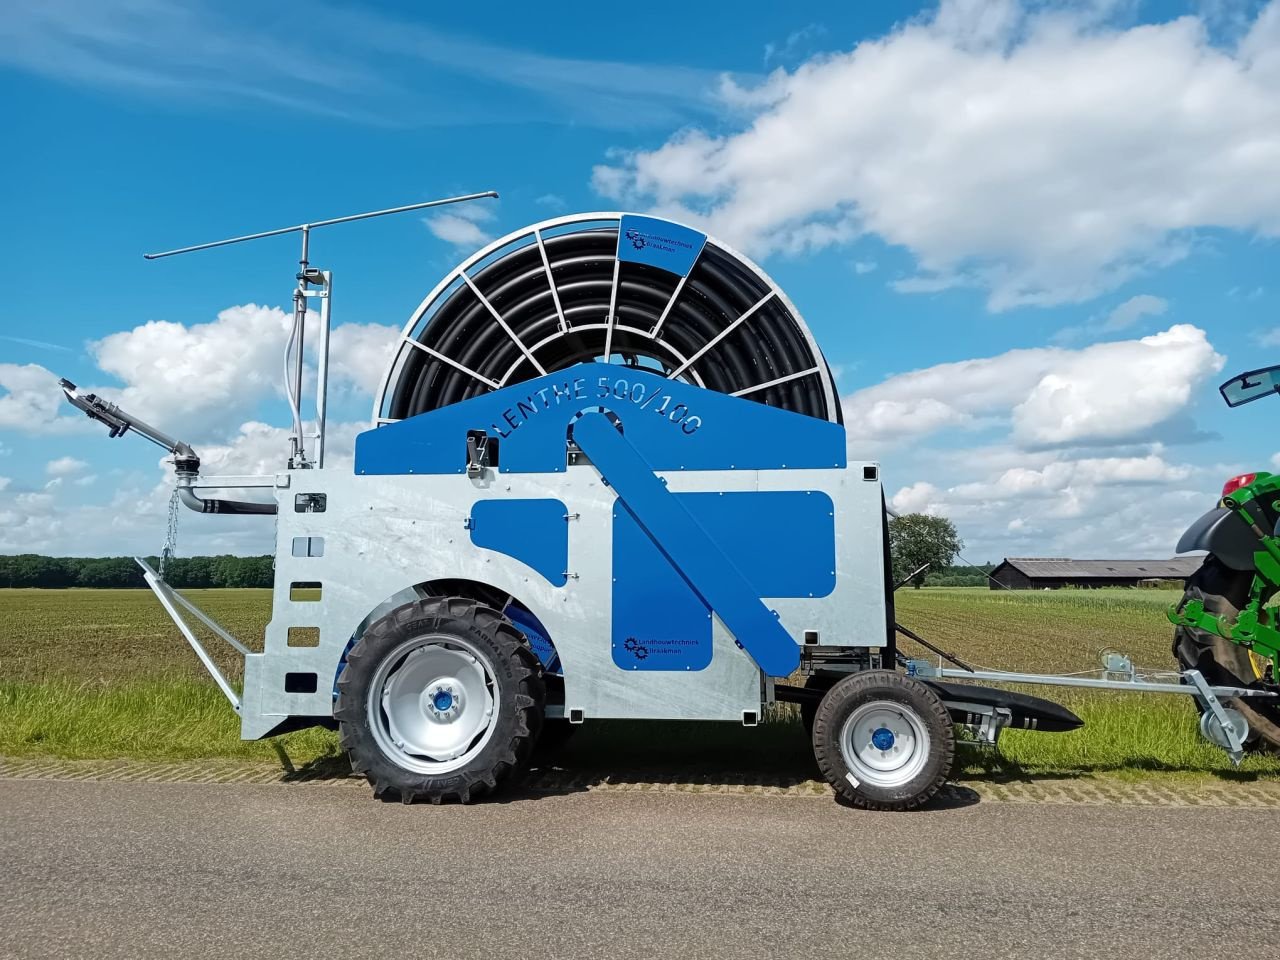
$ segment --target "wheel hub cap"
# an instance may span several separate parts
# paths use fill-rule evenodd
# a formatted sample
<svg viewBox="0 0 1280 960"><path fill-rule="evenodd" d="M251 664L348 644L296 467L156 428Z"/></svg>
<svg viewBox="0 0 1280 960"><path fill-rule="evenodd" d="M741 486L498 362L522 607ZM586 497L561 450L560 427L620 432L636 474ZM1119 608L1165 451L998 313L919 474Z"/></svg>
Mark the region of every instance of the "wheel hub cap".
<svg viewBox="0 0 1280 960"><path fill-rule="evenodd" d="M464 706L464 697L462 685L456 678L447 677L429 686L423 693L424 706L425 710L443 722L449 722L457 719L462 713Z"/></svg>
<svg viewBox="0 0 1280 960"><path fill-rule="evenodd" d="M894 745L895 741L895 737L892 731L886 727L880 727L873 732L871 739L873 745L877 750L884 751L890 750Z"/></svg>

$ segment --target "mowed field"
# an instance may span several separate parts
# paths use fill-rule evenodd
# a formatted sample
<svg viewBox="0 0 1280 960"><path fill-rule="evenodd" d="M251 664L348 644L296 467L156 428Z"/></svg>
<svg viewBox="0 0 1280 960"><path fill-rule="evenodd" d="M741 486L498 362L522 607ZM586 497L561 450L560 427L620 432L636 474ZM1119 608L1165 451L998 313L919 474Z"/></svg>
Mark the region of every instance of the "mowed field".
<svg viewBox="0 0 1280 960"><path fill-rule="evenodd" d="M238 740L238 720L149 590L0 590L0 755L161 759L237 758L279 763L274 746ZM898 592L899 621L978 666L1064 673L1092 669L1107 647L1129 653L1140 667L1171 669L1170 630L1163 612L1177 595L1169 591L1133 590L998 592L974 588L930 588ZM1190 697L1101 693L1041 687L1027 691L1063 702L1087 720L1085 729L1067 734L1005 733L999 758L966 750L968 776L1057 775L1280 777L1280 762L1271 757L1251 756L1237 772L1223 753L1199 739ZM811 765L803 732L790 707L781 707L764 727L745 730L732 724L664 724L659 736L653 724L599 722L587 725L566 753L564 762L646 768L683 763L703 766L710 761L801 773ZM187 596L251 648L258 647L271 610L269 590L187 590ZM336 735L316 729L280 738L293 764L338 762ZM235 657L224 656L222 665L235 677ZM224 652L219 640L208 639L211 651Z"/></svg>

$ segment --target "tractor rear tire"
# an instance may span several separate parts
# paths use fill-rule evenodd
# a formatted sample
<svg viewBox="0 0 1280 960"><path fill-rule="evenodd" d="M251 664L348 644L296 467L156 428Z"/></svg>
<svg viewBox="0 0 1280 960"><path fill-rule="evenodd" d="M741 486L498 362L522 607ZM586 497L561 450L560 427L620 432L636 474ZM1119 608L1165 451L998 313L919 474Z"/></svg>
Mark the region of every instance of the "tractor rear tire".
<svg viewBox="0 0 1280 960"><path fill-rule="evenodd" d="M850 675L836 682L821 700L814 719L812 740L818 767L841 799L856 807L870 810L903 811L921 807L936 795L951 774L955 749L954 725L948 711L936 694L918 680L893 671L873 670Z"/></svg>
<svg viewBox="0 0 1280 960"><path fill-rule="evenodd" d="M1276 683L1280 678L1269 678L1268 669L1270 665L1244 647L1209 632L1179 625L1174 631L1173 654L1181 669L1197 669L1213 685L1248 686L1269 679ZM1233 570L1214 555L1208 555L1199 570L1188 579L1180 607L1192 599L1201 600L1207 612L1234 618L1247 603L1253 576L1251 572ZM1249 724L1250 732L1245 744L1246 749L1280 751L1280 709L1249 698L1239 698L1224 701L1226 705L1241 712Z"/></svg>
<svg viewBox="0 0 1280 960"><path fill-rule="evenodd" d="M420 599L400 606L371 625L353 647L339 679L335 718L339 721L340 743L349 754L353 771L365 776L378 796L410 803L420 799L469 803L519 779L526 770L542 726L546 698L541 664L522 634L501 613L466 597Z"/></svg>

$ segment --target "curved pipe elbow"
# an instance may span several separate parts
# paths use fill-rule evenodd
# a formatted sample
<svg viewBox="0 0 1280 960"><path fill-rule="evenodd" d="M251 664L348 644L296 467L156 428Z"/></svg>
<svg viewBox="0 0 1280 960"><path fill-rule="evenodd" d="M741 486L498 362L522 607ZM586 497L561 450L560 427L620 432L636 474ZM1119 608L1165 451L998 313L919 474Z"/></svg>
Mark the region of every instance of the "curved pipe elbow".
<svg viewBox="0 0 1280 960"><path fill-rule="evenodd" d="M179 484L178 489L179 497L183 504L194 511L207 514L266 515L277 513L277 505L273 503L250 502L200 498L195 494L189 481Z"/></svg>

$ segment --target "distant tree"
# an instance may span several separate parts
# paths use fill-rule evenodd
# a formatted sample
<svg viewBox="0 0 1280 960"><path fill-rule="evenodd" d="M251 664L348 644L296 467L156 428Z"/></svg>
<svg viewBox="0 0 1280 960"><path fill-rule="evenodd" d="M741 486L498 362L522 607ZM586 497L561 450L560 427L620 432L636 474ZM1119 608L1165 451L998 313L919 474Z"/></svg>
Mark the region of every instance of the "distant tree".
<svg viewBox="0 0 1280 960"><path fill-rule="evenodd" d="M925 575L925 586L982 587L987 585L989 574L996 564L987 563L980 565L954 565L942 568L931 567Z"/></svg>
<svg viewBox="0 0 1280 960"><path fill-rule="evenodd" d="M264 588L270 588L274 586L275 573L274 564L274 558L270 556L251 556L241 558L244 562L245 578L245 586Z"/></svg>
<svg viewBox="0 0 1280 960"><path fill-rule="evenodd" d="M271 587L273 582L272 558L268 557L245 557L225 555L211 559L213 585L221 587Z"/></svg>
<svg viewBox="0 0 1280 960"><path fill-rule="evenodd" d="M20 587L57 588L75 585L75 575L68 562L61 559L32 554L24 554L7 557L5 574L1 580L6 586Z"/></svg>
<svg viewBox="0 0 1280 960"><path fill-rule="evenodd" d="M131 557L86 558L82 557L58 558L32 554L0 555L0 588L143 588L145 584L141 569ZM172 557L166 566L165 579L172 586L182 589L217 587L273 587L274 563L271 556L240 557L225 555L218 557ZM146 558L153 568L158 568L159 558L153 556Z"/></svg>
<svg viewBox="0 0 1280 960"><path fill-rule="evenodd" d="M140 567L131 559L124 557L110 557L106 558L78 558L66 561L76 567L76 585L81 587L104 588L137 588L145 585Z"/></svg>
<svg viewBox="0 0 1280 960"><path fill-rule="evenodd" d="M166 567L166 581L179 589L196 589L207 588L215 585L213 558L198 556L196 557L174 557L169 560Z"/></svg>
<svg viewBox="0 0 1280 960"><path fill-rule="evenodd" d="M964 547L953 523L946 518L919 514L906 514L889 520L890 547L895 582L899 582L925 564L939 571L950 566L954 558ZM912 586L917 589L924 585L927 573L917 573L911 580Z"/></svg>

